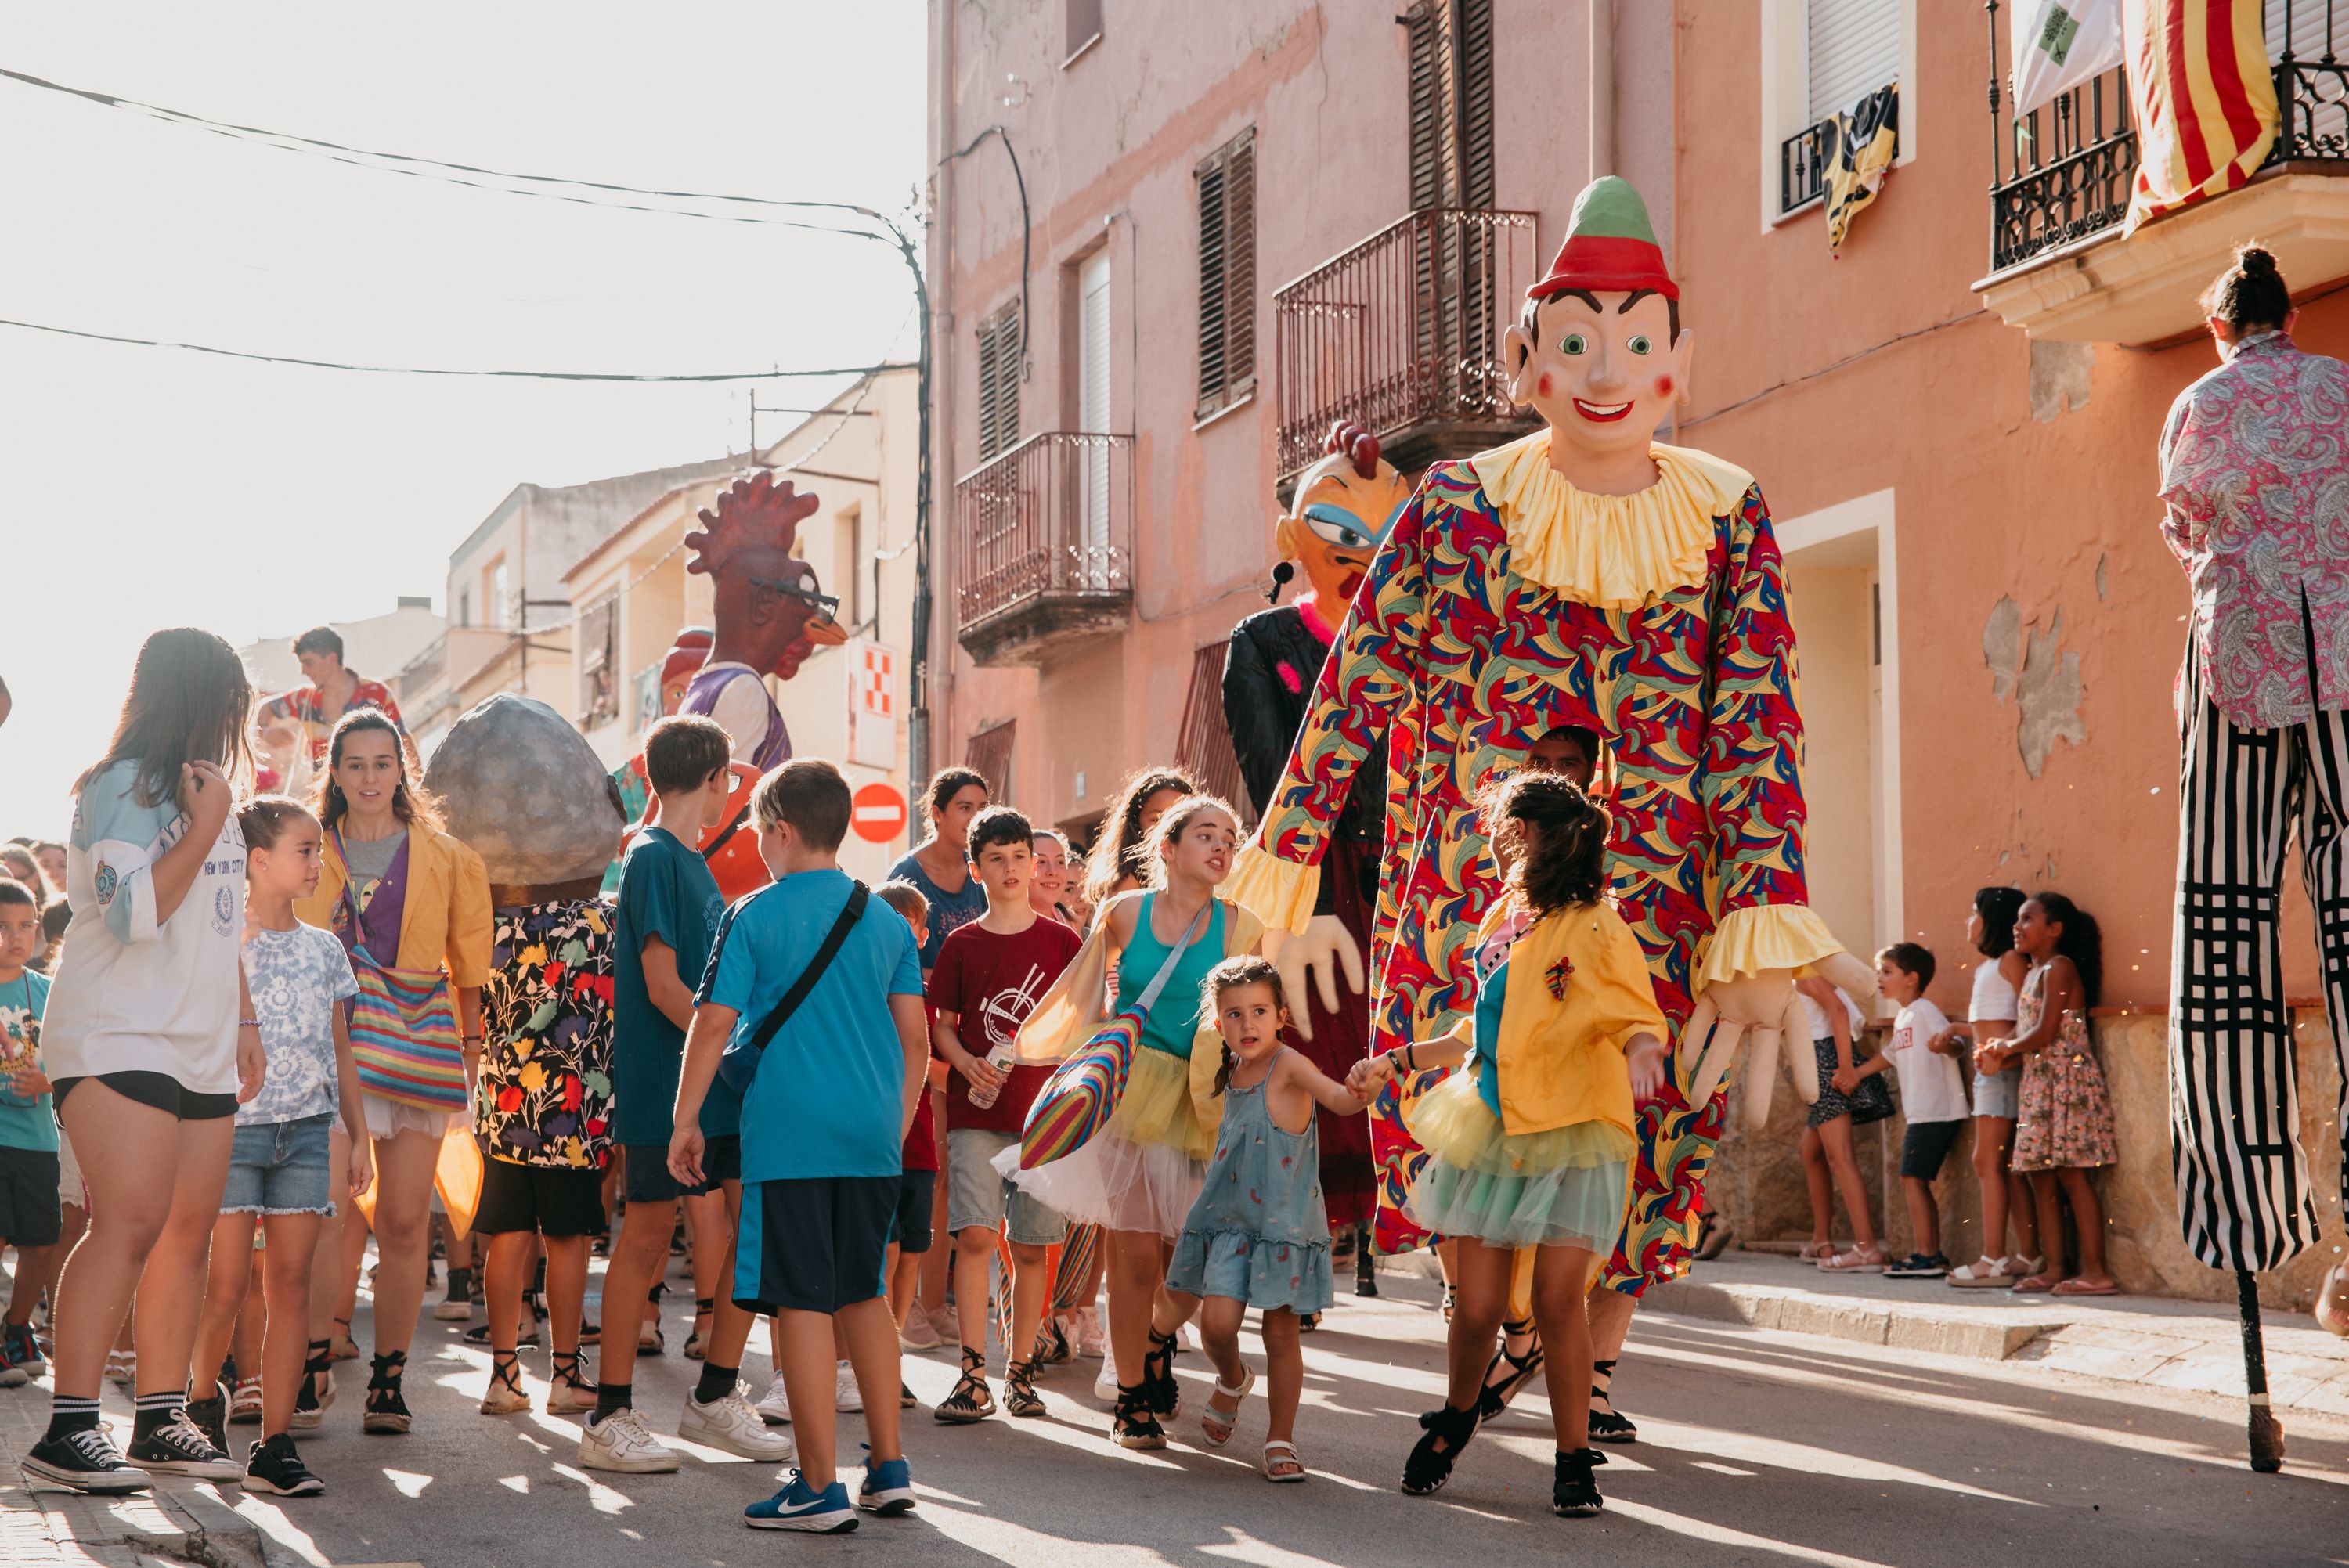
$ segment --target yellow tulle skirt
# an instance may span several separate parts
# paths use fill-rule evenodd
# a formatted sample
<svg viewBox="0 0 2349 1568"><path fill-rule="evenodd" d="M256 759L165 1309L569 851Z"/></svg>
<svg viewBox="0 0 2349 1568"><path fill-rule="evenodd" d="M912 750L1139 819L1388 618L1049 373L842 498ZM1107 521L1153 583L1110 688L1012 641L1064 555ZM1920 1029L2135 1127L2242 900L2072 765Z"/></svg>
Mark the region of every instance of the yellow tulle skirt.
<svg viewBox="0 0 2349 1568"><path fill-rule="evenodd" d="M1480 1096L1475 1071L1461 1071L1420 1098L1406 1114L1410 1132L1430 1157L1411 1187L1404 1212L1413 1222L1440 1235L1470 1237L1495 1246L1570 1245L1609 1253L1617 1244L1628 1208L1630 1164L1637 1151L1633 1134L1611 1122L1593 1121L1513 1137Z"/></svg>
<svg viewBox="0 0 2349 1568"><path fill-rule="evenodd" d="M1188 1061L1160 1050L1137 1046L1125 1090L1104 1130L1139 1146L1169 1145L1193 1160L1205 1160L1214 1150L1214 1132L1201 1122L1191 1097Z"/></svg>

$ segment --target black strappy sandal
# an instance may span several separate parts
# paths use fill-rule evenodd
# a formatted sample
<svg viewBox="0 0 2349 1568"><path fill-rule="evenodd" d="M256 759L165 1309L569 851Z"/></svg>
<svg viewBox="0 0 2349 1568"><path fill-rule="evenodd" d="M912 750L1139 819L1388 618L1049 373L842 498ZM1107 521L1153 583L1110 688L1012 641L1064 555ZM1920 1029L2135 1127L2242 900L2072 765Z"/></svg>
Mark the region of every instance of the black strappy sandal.
<svg viewBox="0 0 2349 1568"><path fill-rule="evenodd" d="M641 1356L660 1356L665 1351L665 1335L661 1325L660 1304L666 1293L666 1282L657 1281L648 1288L646 1309L640 1320L638 1333L637 1354Z"/></svg>
<svg viewBox="0 0 2349 1568"><path fill-rule="evenodd" d="M1035 1389L1034 1382L1038 1370L1037 1363L1032 1357L1030 1361L1010 1363L1007 1367L1006 1385L1003 1407L1009 1415L1020 1418L1041 1417L1047 1413L1046 1405Z"/></svg>
<svg viewBox="0 0 2349 1568"><path fill-rule="evenodd" d="M707 1342L704 1324L713 1318L715 1302L714 1298L703 1297L696 1299L693 1326L680 1353L686 1359L699 1361L706 1358Z"/></svg>
<svg viewBox="0 0 2349 1568"><path fill-rule="evenodd" d="M1490 1420L1503 1413L1520 1388L1541 1370L1546 1357L1538 1332L1530 1321L1503 1324L1503 1339L1487 1367L1479 1396L1479 1420ZM1510 1354L1506 1346L1509 1337L1529 1337L1532 1343L1523 1358Z"/></svg>
<svg viewBox="0 0 2349 1568"><path fill-rule="evenodd" d="M362 1421L363 1433L398 1435L409 1433L413 1418L401 1394L402 1374L407 1357L404 1350L375 1355L371 1361L371 1374Z"/></svg>
<svg viewBox="0 0 2349 1568"><path fill-rule="evenodd" d="M1376 1298L1380 1294L1375 1274L1375 1261L1370 1235L1366 1231L1361 1238L1355 1255L1355 1295L1361 1298Z"/></svg>
<svg viewBox="0 0 2349 1568"><path fill-rule="evenodd" d="M1147 1332L1151 1347L1143 1361L1140 1387L1144 1392L1154 1414L1162 1421L1176 1418L1180 1415L1181 1400L1180 1387L1173 1373L1174 1357L1178 1348L1178 1334L1173 1333L1162 1336L1154 1328Z"/></svg>
<svg viewBox="0 0 2349 1568"><path fill-rule="evenodd" d="M352 1336L352 1320L347 1317L335 1317L330 1319L331 1324L339 1330L339 1342L332 1353L334 1360L350 1360L358 1358L360 1353Z"/></svg>
<svg viewBox="0 0 2349 1568"><path fill-rule="evenodd" d="M1446 1484L1458 1456L1481 1425L1477 1408L1458 1409L1447 1405L1419 1418L1424 1433L1407 1459L1400 1487L1407 1494L1418 1496L1431 1495Z"/></svg>
<svg viewBox="0 0 2349 1568"><path fill-rule="evenodd" d="M1604 1462L1604 1457L1587 1448L1570 1451L1559 1451L1555 1456L1553 1510L1557 1516L1574 1518L1595 1517L1603 1511L1603 1501L1593 1474L1595 1465Z"/></svg>
<svg viewBox="0 0 2349 1568"><path fill-rule="evenodd" d="M1164 1449L1167 1445L1166 1435L1145 1394L1142 1384L1120 1385L1119 1396L1112 1411L1114 1439L1119 1446L1131 1449Z"/></svg>
<svg viewBox="0 0 2349 1568"><path fill-rule="evenodd" d="M518 1353L512 1350L493 1350L489 1383L480 1405L481 1413L487 1415L504 1415L528 1410L530 1401L521 1384Z"/></svg>
<svg viewBox="0 0 2349 1568"><path fill-rule="evenodd" d="M1609 1387L1594 1383L1591 1389L1592 1407L1588 1418L1589 1439L1593 1443L1630 1444L1638 1441L1638 1431L1634 1423L1612 1408ZM1608 1378L1609 1386L1617 1361L1610 1359L1592 1362L1593 1375ZM1599 1408L1602 1401L1607 1408Z"/></svg>
<svg viewBox="0 0 2349 1568"><path fill-rule="evenodd" d="M984 1352L965 1346L961 1353L961 1376L947 1398L934 1408L934 1418L947 1424L971 1424L994 1415L996 1405L985 1376Z"/></svg>
<svg viewBox="0 0 2349 1568"><path fill-rule="evenodd" d="M336 1390L332 1368L332 1341L328 1339L307 1341L307 1353L290 1425L296 1429L315 1429L320 1426L325 1409L333 1403Z"/></svg>
<svg viewBox="0 0 2349 1568"><path fill-rule="evenodd" d="M580 1351L566 1352L555 1352L551 1357L548 1392L544 1407L548 1414L575 1414L592 1411L596 1406L597 1387L585 1377Z"/></svg>

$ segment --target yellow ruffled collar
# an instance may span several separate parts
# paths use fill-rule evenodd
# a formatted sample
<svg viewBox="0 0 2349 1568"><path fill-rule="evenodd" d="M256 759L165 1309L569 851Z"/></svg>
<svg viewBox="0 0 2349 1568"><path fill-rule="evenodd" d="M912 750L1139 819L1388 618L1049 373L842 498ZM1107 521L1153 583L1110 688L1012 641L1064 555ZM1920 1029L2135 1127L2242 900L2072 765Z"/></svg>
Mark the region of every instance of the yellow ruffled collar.
<svg viewBox="0 0 2349 1568"><path fill-rule="evenodd" d="M1626 497L1586 494L1556 471L1548 461L1550 433L1546 429L1467 459L1486 496L1503 521L1516 573L1574 601L1609 609L1632 609L1702 578L1719 518L1734 510L1754 480L1743 469L1704 453L1651 442L1660 477L1657 484Z"/></svg>

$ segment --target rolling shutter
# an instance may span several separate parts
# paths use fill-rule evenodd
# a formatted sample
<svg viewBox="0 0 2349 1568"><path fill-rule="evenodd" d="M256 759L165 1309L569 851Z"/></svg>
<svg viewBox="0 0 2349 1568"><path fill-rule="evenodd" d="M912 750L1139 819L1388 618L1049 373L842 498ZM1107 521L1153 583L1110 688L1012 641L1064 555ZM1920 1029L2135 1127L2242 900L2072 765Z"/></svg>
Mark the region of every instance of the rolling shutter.
<svg viewBox="0 0 2349 1568"><path fill-rule="evenodd" d="M2288 24L2291 47L2296 62L2318 62L2343 46L2349 46L2349 8L2344 8L2337 44L2327 15L2336 7L2323 0L2294 0L2288 9L2286 0L2266 0L2264 26L2268 59L2272 66L2284 54Z"/></svg>
<svg viewBox="0 0 2349 1568"><path fill-rule="evenodd" d="M1900 57L1900 0L1808 0L1808 123L1815 124L1851 108L1861 98L1893 82L1898 75Z"/></svg>

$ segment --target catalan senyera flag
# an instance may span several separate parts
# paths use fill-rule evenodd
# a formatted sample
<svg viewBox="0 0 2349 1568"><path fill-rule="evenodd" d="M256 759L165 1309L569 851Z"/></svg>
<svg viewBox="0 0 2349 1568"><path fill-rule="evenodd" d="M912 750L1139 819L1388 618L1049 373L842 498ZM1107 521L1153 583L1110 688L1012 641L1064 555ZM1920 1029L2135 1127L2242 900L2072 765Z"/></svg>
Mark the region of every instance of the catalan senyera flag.
<svg viewBox="0 0 2349 1568"><path fill-rule="evenodd" d="M2265 158L2279 130L2278 106L2265 47L2261 0L2130 0L2123 18L2128 81L2138 129L2140 157L2127 222L2128 230L2167 211L2244 184Z"/></svg>

